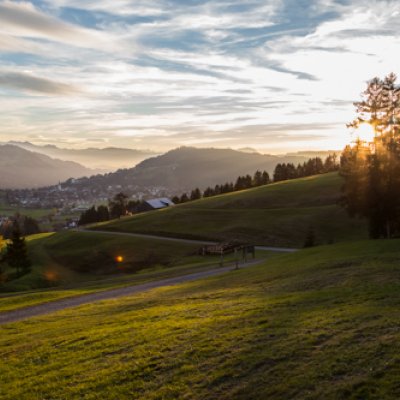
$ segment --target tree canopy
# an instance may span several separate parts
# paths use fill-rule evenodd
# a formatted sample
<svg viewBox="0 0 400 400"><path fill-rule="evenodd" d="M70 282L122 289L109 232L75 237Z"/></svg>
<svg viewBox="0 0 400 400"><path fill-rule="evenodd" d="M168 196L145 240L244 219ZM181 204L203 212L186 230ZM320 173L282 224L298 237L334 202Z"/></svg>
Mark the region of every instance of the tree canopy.
<svg viewBox="0 0 400 400"><path fill-rule="evenodd" d="M355 103L357 116L348 126L356 130L363 124L368 124L373 128L374 136L371 140L357 139L353 145L346 146L341 157L341 167L340 172L345 180L341 202L351 216L362 216L368 218L370 237L375 238L383 237L388 238L400 233L400 136L399 127L400 105L400 86L396 85L396 75L392 73L383 79L375 78L368 82L366 90L362 93L362 100Z"/></svg>

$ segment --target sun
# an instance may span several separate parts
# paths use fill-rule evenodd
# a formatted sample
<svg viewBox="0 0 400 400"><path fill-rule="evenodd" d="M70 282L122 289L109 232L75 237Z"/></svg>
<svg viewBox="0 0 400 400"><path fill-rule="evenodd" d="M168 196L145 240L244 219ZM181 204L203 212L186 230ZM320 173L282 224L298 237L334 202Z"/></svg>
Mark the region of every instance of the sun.
<svg viewBox="0 0 400 400"><path fill-rule="evenodd" d="M355 134L359 140L366 142L373 142L373 141L375 137L375 133L374 129L372 125L367 123L361 123L357 129L356 128Z"/></svg>

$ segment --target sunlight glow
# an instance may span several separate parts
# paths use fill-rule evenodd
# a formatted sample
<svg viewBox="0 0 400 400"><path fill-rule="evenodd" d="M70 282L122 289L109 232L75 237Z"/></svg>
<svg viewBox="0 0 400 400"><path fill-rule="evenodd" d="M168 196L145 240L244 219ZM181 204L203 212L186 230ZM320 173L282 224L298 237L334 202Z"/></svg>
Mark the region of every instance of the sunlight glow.
<svg viewBox="0 0 400 400"><path fill-rule="evenodd" d="M359 140L367 142L373 142L375 136L375 132L373 127L371 124L365 123L361 123L355 132L356 135Z"/></svg>

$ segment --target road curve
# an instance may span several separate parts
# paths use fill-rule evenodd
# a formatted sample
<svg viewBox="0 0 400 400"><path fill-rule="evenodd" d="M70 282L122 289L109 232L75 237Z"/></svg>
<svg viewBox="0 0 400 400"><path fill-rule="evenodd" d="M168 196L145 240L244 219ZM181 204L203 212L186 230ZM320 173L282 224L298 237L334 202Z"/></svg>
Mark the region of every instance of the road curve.
<svg viewBox="0 0 400 400"><path fill-rule="evenodd" d="M80 228L75 231L86 233L96 233L108 235L130 236L132 237L152 239L192 244L197 244L201 245L208 244L217 244L217 242L189 239L177 238L162 236L134 233L121 232L100 230L92 230ZM300 249L292 248L288 248L265 246L256 246L256 250L272 251L279 252L288 253L292 253L297 251Z"/></svg>
<svg viewBox="0 0 400 400"><path fill-rule="evenodd" d="M209 270L161 280L146 283L142 284L129 286L78 296L58 300L37 305L0 313L0 325L19 321L34 317L48 314L69 308L76 307L82 305L131 295L147 291L156 288L170 286L218 275L231 271L234 267L231 265L229 266L216 268ZM262 259L249 262L245 264L241 264L239 268L253 266L266 260Z"/></svg>

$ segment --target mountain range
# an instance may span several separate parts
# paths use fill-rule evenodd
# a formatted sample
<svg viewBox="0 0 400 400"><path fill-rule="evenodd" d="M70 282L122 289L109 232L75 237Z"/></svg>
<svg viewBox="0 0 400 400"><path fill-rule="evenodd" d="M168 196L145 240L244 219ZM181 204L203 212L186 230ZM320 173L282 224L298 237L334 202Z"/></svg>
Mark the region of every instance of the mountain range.
<svg viewBox="0 0 400 400"><path fill-rule="evenodd" d="M151 187L162 187L173 193L177 193L198 187L202 189L219 184L236 180L239 175L252 174L257 170L265 170L272 174L276 164L284 162L301 163L309 158L301 155L285 156L265 155L257 153L250 153L228 149L180 147L159 156L148 158L131 169L122 169L115 172L102 175L93 176L88 179L82 179L81 183L87 188L94 187L106 187L111 186L130 187L134 186L138 188ZM73 185L80 184L79 180L74 181Z"/></svg>
<svg viewBox="0 0 400 400"><path fill-rule="evenodd" d="M52 158L67 161L72 161L83 165L87 167L104 173L114 171L121 168L130 168L147 158L159 154L149 150L141 150L122 148L111 147L103 148L90 148L78 149L62 148L52 145L46 145L42 146L33 144L29 142L25 142L11 141L6 144L14 145L29 151L45 155Z"/></svg>
<svg viewBox="0 0 400 400"><path fill-rule="evenodd" d="M92 175L97 171L85 167L75 162L59 160L51 158L45 155L26 150L18 146L8 144L6 145L0 145L0 188L5 189L32 188L52 185L72 177L80 177Z"/></svg>
<svg viewBox="0 0 400 400"><path fill-rule="evenodd" d="M67 187L69 178L86 178L74 180L74 184L89 190L94 188L98 191L108 187L113 187L117 186L130 188L134 191L139 191L154 187L164 188L167 193L178 193L198 187L203 190L208 186L234 181L239 175L252 174L257 170L265 170L271 174L278 163L291 162L296 164L304 162L311 156L324 156L325 154L314 152L297 153L282 155L269 155L257 153L251 149L240 150L207 148L181 147L160 155L147 158L134 165L147 154L139 150L113 148L72 150L59 148L55 146L39 146L26 142L12 142L12 144L0 145L0 167L3 172L0 177L0 188L32 188L54 185L67 180ZM105 173L103 169L89 169L88 165L92 166L109 165L117 163L118 158L120 163L127 162L132 167ZM59 159L68 156L90 163L83 165L75 161ZM49 154L42 154L43 150Z"/></svg>

